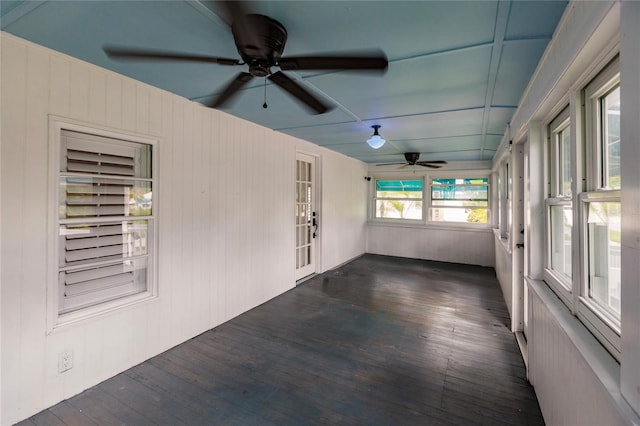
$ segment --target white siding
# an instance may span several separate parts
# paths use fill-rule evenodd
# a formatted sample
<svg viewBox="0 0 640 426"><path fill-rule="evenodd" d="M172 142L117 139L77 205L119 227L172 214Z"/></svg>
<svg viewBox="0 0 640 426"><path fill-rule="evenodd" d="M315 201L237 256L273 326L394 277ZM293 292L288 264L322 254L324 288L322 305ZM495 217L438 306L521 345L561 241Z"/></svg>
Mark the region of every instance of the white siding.
<svg viewBox="0 0 640 426"><path fill-rule="evenodd" d="M535 389L546 424L554 425L615 425L640 424L640 409L638 361L640 357L639 330L640 283L638 279L640 259L638 168L640 157L638 138L638 113L640 56L638 52L640 4L636 2L587 2L575 1L570 3L547 49L511 122L517 140L526 137L530 144L529 153L530 167L527 221L525 225L525 247L529 268L529 300L527 346L529 378ZM623 221L622 278L622 357L620 365L569 310L541 279L544 266L544 199L547 190L543 162L544 142L543 125L553 117L553 109L564 103L568 94L583 87L601 64L603 56L617 49L617 42L621 37L623 42L620 48L622 86L625 99L621 114L622 131ZM497 272L506 296L517 284L507 274L509 263L497 260ZM494 160L499 158L508 147L508 141L505 137Z"/></svg>
<svg viewBox="0 0 640 426"><path fill-rule="evenodd" d="M294 286L294 246L293 185L296 149L314 150L321 158L323 181L323 269L340 264L365 252L366 192L357 179L365 175L362 163L199 105L176 96L2 33L1 224L2 228L1 267L1 412L0 424L12 424L252 308ZM59 116L93 126L155 137L159 140L155 153L159 156L158 190L154 194L158 209L158 272L159 298L46 333L47 243L49 238L47 220L56 209L48 203L52 183L48 181L48 115ZM74 368L62 374L56 370L60 351L73 350Z"/></svg>
<svg viewBox="0 0 640 426"><path fill-rule="evenodd" d="M492 230L475 230L448 228L432 228L370 224L368 228L367 253L458 263L486 266L494 266L494 238Z"/></svg>
<svg viewBox="0 0 640 426"><path fill-rule="evenodd" d="M592 345L593 339L586 329L568 311L546 285L541 282L531 282L530 298L532 309L529 325L528 345L529 357L529 378L535 389L546 423L550 425L622 425L633 424L625 414L630 414L630 408L625 411L620 392L619 378L620 370L615 363L609 362L610 356L599 344Z"/></svg>
<svg viewBox="0 0 640 426"><path fill-rule="evenodd" d="M332 229L330 233L322 232L322 265L324 270L330 269L344 263L346 259L352 259L364 253L366 240L366 224L367 182L364 178L367 173L366 165L362 162L359 167L348 167L349 158L341 158L334 153L335 159L330 166L325 167L322 181L323 193L323 199L322 222L325 229ZM323 160L326 164L326 158L333 158L329 155L325 155Z"/></svg>
<svg viewBox="0 0 640 426"><path fill-rule="evenodd" d="M621 76L624 80L624 88L621 96L622 110L630 119L621 122L622 141L629 141L623 148L622 155L623 184L622 199L622 281L625 285L622 295L622 321L623 325L621 385L623 394L635 410L640 413L640 261L640 166L640 131L638 121L640 114L640 28L640 5L636 2L624 2L621 9L621 48L623 52L621 56Z"/></svg>
<svg viewBox="0 0 640 426"><path fill-rule="evenodd" d="M489 228L471 228L449 223L422 224L413 226L409 224L387 223L379 221L370 221L367 227L367 253L428 260L485 266L495 266L493 231ZM399 170L397 166L388 166L378 167L371 164L368 169L369 175L373 177L366 187L370 190L374 189L374 178L389 179L405 178L422 179L426 174L429 178L446 177L455 174L470 176L485 176L490 175L491 162L487 161L470 161L466 162L450 162L443 171L431 172L420 169L417 174L415 170ZM425 189L424 197L430 197L429 191ZM497 182L490 182L491 189Z"/></svg>
<svg viewBox="0 0 640 426"><path fill-rule="evenodd" d="M513 295L512 279L513 275L513 254L507 250L506 245L497 234L494 239L495 255L495 264L496 276L500 284L505 302L511 317L513 318L513 314L514 308L512 299Z"/></svg>

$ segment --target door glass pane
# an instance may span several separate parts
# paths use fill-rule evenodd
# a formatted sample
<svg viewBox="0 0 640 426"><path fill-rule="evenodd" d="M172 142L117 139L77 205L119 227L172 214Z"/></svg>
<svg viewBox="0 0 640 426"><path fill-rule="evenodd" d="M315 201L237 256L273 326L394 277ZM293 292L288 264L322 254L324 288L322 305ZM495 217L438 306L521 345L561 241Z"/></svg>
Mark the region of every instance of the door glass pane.
<svg viewBox="0 0 640 426"><path fill-rule="evenodd" d="M621 272L620 268L621 258L621 204L617 202L590 202L588 206L588 238L589 260L589 297L606 309L618 315L620 314L620 296Z"/></svg>
<svg viewBox="0 0 640 426"><path fill-rule="evenodd" d="M312 163L297 159L296 166L295 208L296 220L296 270L311 265L312 253L311 217L312 213Z"/></svg>

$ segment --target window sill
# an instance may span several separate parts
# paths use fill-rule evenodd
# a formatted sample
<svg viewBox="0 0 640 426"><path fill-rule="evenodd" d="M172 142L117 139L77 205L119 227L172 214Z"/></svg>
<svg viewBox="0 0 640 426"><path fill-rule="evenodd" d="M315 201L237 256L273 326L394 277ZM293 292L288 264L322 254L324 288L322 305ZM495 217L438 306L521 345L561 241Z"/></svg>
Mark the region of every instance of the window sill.
<svg viewBox="0 0 640 426"><path fill-rule="evenodd" d="M394 227L405 228L422 229L445 230L469 232L478 232L489 233L493 231L490 225L481 225L445 223L436 223L430 222L426 223L422 221L408 222L373 220L369 220L367 223L368 226L385 227Z"/></svg>
<svg viewBox="0 0 640 426"><path fill-rule="evenodd" d="M512 250L510 244L510 242L508 238L503 238L499 229L497 228L492 228L496 242L500 243L505 253L509 254L510 255L512 254Z"/></svg>
<svg viewBox="0 0 640 426"><path fill-rule="evenodd" d="M142 293L104 303L102 304L57 316L54 325L48 329L47 334L55 333L62 330L66 330L67 328L80 323L115 312L120 312L125 309L129 309L135 306L158 299L157 295L148 291Z"/></svg>

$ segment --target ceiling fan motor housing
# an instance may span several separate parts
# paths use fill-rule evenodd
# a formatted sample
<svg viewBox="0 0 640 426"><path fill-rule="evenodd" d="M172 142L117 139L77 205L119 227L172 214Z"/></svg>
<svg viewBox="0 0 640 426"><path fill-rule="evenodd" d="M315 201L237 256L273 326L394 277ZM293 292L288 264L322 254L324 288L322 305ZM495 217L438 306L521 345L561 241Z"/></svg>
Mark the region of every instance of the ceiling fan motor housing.
<svg viewBox="0 0 640 426"><path fill-rule="evenodd" d="M418 161L420 154L415 152L406 152L408 153L404 153L405 160L411 165L414 165Z"/></svg>
<svg viewBox="0 0 640 426"><path fill-rule="evenodd" d="M271 18L263 15L255 14L244 15L244 19L239 23L235 20L232 26L232 31L238 52L245 63L249 64L249 71L252 76L257 77L264 77L271 74L270 68L276 65L284 50L287 38L287 32L283 25ZM253 34L257 37L257 44L246 38L247 30L241 27L244 25L250 26Z"/></svg>

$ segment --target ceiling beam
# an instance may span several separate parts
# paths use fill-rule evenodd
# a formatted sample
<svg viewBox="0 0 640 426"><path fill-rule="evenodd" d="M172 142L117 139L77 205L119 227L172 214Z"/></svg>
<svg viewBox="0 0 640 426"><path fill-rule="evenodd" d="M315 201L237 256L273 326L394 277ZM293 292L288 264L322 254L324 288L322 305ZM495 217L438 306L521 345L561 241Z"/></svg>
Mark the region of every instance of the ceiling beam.
<svg viewBox="0 0 640 426"><path fill-rule="evenodd" d="M21 18L27 15L40 6L46 2L44 1L27 1L23 0L18 2L11 8L5 4L0 11L1 13L0 18L1 26L2 30L6 30L12 24Z"/></svg>
<svg viewBox="0 0 640 426"><path fill-rule="evenodd" d="M506 29L508 24L511 5L511 0L500 0L497 7L494 34L494 38L486 89L482 128L482 137L481 154L484 154L488 126L492 100L494 95L495 88L503 47L505 40Z"/></svg>

